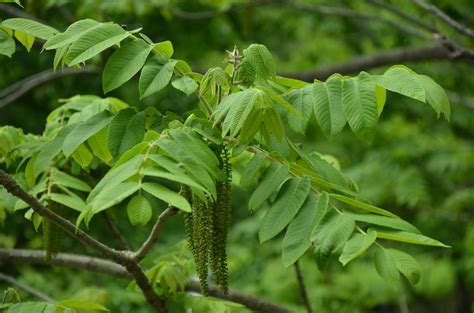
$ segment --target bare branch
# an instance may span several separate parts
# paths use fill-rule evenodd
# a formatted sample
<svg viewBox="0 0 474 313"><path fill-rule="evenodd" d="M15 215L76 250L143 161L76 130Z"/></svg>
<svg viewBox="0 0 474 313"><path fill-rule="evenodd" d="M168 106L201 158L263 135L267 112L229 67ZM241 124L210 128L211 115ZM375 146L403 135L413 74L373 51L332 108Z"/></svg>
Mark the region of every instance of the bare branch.
<svg viewBox="0 0 474 313"><path fill-rule="evenodd" d="M377 0L367 0L368 3L374 6L379 7L393 13L394 14L407 21L416 26L424 29L432 33L437 33L438 31L435 27L422 21L419 19L407 14L396 7L386 2L382 2Z"/></svg>
<svg viewBox="0 0 474 313"><path fill-rule="evenodd" d="M2 280L8 283L9 283L17 288L26 292L34 296L39 299L47 302L51 302L55 301L55 300L47 295L36 289L32 287L20 282L12 276L4 274L5 273L0 273L0 280Z"/></svg>
<svg viewBox="0 0 474 313"><path fill-rule="evenodd" d="M437 45L436 46L409 48L399 48L387 51L374 55L357 57L346 62L301 73L286 73L281 75L289 77L311 82L315 79L324 80L334 73L347 74L356 73L363 70L367 70L383 66L391 65L399 63L410 62L430 61L437 60L453 60L474 61L474 53L470 50L463 50L458 53L454 53L444 46Z"/></svg>
<svg viewBox="0 0 474 313"><path fill-rule="evenodd" d="M279 4L275 4L275 5L305 12L316 13L325 15L329 15L346 17L359 19L364 20L369 20L383 23L402 32L410 34L423 39L430 39L429 35L425 34L421 32L417 29L397 22L379 15L363 12L356 11L351 9L318 5L313 5L298 3L283 3Z"/></svg>
<svg viewBox="0 0 474 313"><path fill-rule="evenodd" d="M236 290L230 289L227 294L222 293L218 287L214 285L209 285L209 295L218 298L223 299L237 303L239 303L245 306L255 312L272 313L292 313L289 309L269 302L260 298L258 298L252 295L246 294ZM198 292L200 293L200 287L199 282L193 281L189 282L186 288L187 291Z"/></svg>
<svg viewBox="0 0 474 313"><path fill-rule="evenodd" d="M161 313L165 313L166 309L164 301L155 293L146 276L136 260L132 256L131 252L127 251L117 251L96 240L83 231L75 227L70 221L63 218L52 211L46 208L35 198L22 189L11 177L2 170L0 170L0 184L3 185L8 192L26 202L33 210L44 218L46 218L70 234L76 239L99 253L106 258L110 259L119 264L123 265L127 270L131 274L144 295L146 299L156 312Z"/></svg>
<svg viewBox="0 0 474 313"><path fill-rule="evenodd" d="M102 273L111 276L123 278L132 278L123 266L104 259L81 255L64 253L59 253L53 256L50 261L46 261L45 257L46 253L44 250L33 250L11 249L0 249L0 263L11 263L15 264L19 263L36 264L50 265L69 268L82 269L93 272Z"/></svg>
<svg viewBox="0 0 474 313"><path fill-rule="evenodd" d="M152 248L157 241L162 228L163 228L164 224L169 218L177 213L178 209L170 205L166 210L161 213L156 222L149 236L143 244L139 249L134 255L135 260L139 261L143 259L148 253Z"/></svg>
<svg viewBox="0 0 474 313"><path fill-rule="evenodd" d="M68 220L51 211L46 208L35 198L22 189L11 177L2 170L0 170L0 184L3 185L8 192L26 202L36 213L49 220L67 232L85 245L93 249L105 257L120 262L126 261L126 255L109 247L93 238L83 231L79 229Z"/></svg>
<svg viewBox="0 0 474 313"><path fill-rule="evenodd" d="M21 263L51 265L59 266L63 267L83 269L117 277L129 279L132 278L126 268L122 266L107 260L80 255L73 254L59 253L53 257L49 262L45 261L45 251L41 250L28 250L6 249L0 249L0 263L12 263L16 264ZM267 313L290 313L290 310L262 299L231 289L228 294L222 293L218 287L211 284L209 287L209 294L217 298L223 299L241 304L254 311ZM200 286L198 281L190 281L186 287L186 291L200 293Z"/></svg>
<svg viewBox="0 0 474 313"><path fill-rule="evenodd" d="M298 285L298 287L302 300L307 312L309 313L313 313L313 311L311 305L309 301L308 294L305 286L303 277L302 275L300 266L298 261L297 260L294 264L295 271Z"/></svg>
<svg viewBox="0 0 474 313"><path fill-rule="evenodd" d="M120 248L124 250L130 250L128 243L118 228L114 219L114 218L109 211L104 211L102 215L112 235L119 245Z"/></svg>
<svg viewBox="0 0 474 313"><path fill-rule="evenodd" d="M55 72L51 69L35 74L27 78L13 84L1 91L0 92L0 108L5 106L19 98L29 91L51 80L62 77L71 75L90 74L96 74L100 72L97 69L91 66L85 66L80 69L68 68L63 69Z"/></svg>
<svg viewBox="0 0 474 313"><path fill-rule="evenodd" d="M474 38L474 30L473 30L466 26L456 21L449 16L437 7L435 5L424 2L426 1L420 0L411 0L420 7L427 11L432 13L445 22L445 23L458 32L469 37Z"/></svg>
<svg viewBox="0 0 474 313"><path fill-rule="evenodd" d="M209 19L232 12L239 11L253 7L271 6L277 8L287 9L307 12L332 16L338 16L361 19L369 19L378 22L385 23L391 27L423 39L429 39L429 36L421 32L417 29L397 22L378 15L364 12L361 12L346 8L319 5L305 4L301 3L280 1L262 0L258 1L256 0L241 4L235 4L224 10L216 10L193 12L178 10L166 5L161 7L169 11L174 17L182 19L193 20Z"/></svg>

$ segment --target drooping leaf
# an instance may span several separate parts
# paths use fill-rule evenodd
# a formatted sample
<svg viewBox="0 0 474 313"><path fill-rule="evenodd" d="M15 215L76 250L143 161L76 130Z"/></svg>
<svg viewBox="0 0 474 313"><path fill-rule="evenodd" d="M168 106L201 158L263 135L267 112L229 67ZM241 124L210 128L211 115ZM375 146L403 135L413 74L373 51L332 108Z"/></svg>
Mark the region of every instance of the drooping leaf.
<svg viewBox="0 0 474 313"><path fill-rule="evenodd" d="M375 128L378 118L377 103L375 91L375 84L372 77L368 74L362 71L356 78L350 78L343 81L343 87L342 108L346 119L353 132L361 139L368 143L372 142L375 132Z"/></svg>
<svg viewBox="0 0 474 313"><path fill-rule="evenodd" d="M181 91L187 95L187 96L191 95L194 91L196 91L199 86L196 82L195 80L188 76L183 76L173 80L171 84L173 87Z"/></svg>
<svg viewBox="0 0 474 313"><path fill-rule="evenodd" d="M396 262L392 254L388 253L385 249L381 248L376 251L374 258L374 263L378 274L392 286L396 289L398 288L400 279L400 275L397 267Z"/></svg>
<svg viewBox="0 0 474 313"><path fill-rule="evenodd" d="M377 232L377 237L383 239L403 242L413 244L442 247L448 248L451 246L448 246L439 241L423 235L419 234L402 231L392 231L375 228Z"/></svg>
<svg viewBox="0 0 474 313"><path fill-rule="evenodd" d="M63 143L65 139L69 134L75 127L77 125L68 125L60 130L56 137L48 142L44 145L39 153L33 168L36 177L41 173L45 171L50 165L54 158L62 149Z"/></svg>
<svg viewBox="0 0 474 313"><path fill-rule="evenodd" d="M0 28L0 55L4 55L8 57L11 57L14 53L16 48L15 43L13 39L4 29Z"/></svg>
<svg viewBox="0 0 474 313"><path fill-rule="evenodd" d="M264 80L275 77L275 67L272 56L268 50L264 45L258 44L253 44L243 51L245 59L254 69L257 76Z"/></svg>
<svg viewBox="0 0 474 313"><path fill-rule="evenodd" d="M405 231L415 233L420 233L418 229L411 224L399 218L388 217L384 216L369 214L364 214L346 213L355 220L358 221L391 228Z"/></svg>
<svg viewBox="0 0 474 313"><path fill-rule="evenodd" d="M109 163L113 158L110 152L108 145L108 136L109 132L107 127L106 127L88 139L87 142L93 153L96 156L104 162ZM114 121L112 120L111 124Z"/></svg>
<svg viewBox="0 0 474 313"><path fill-rule="evenodd" d="M108 137L108 147L111 154L117 158L143 140L143 137L145 133L145 116L144 112L137 113L132 108L122 110L111 120Z"/></svg>
<svg viewBox="0 0 474 313"><path fill-rule="evenodd" d="M77 149L75 149L71 156L82 168L85 168L89 166L92 161L93 157L93 155L85 144L81 144Z"/></svg>
<svg viewBox="0 0 474 313"><path fill-rule="evenodd" d="M161 55L165 56L169 58L173 55L174 51L172 43L169 41L165 41L161 42L154 44L154 50L161 54Z"/></svg>
<svg viewBox="0 0 474 313"><path fill-rule="evenodd" d="M96 214L111 207L120 203L125 199L139 190L141 186L139 182L133 181L126 181L114 185L113 188L108 188L103 192L99 193L91 202L91 213Z"/></svg>
<svg viewBox="0 0 474 313"><path fill-rule="evenodd" d="M378 85L376 85L376 89L377 107L377 111L379 116L380 116L384 108L386 101L386 89Z"/></svg>
<svg viewBox="0 0 474 313"><path fill-rule="evenodd" d="M204 186L213 197L216 197L215 180L223 180L223 174L219 167L219 161L215 155L197 134L191 128L183 128L169 131L170 138L161 138L157 142L158 146L169 154L172 158L181 163L186 170L187 174L191 176L197 181Z"/></svg>
<svg viewBox="0 0 474 313"><path fill-rule="evenodd" d="M33 20L21 18L13 18L2 21L2 25L11 29L21 31L34 37L40 38L46 40L47 40L59 32L59 31L49 26L45 25Z"/></svg>
<svg viewBox="0 0 474 313"><path fill-rule="evenodd" d="M65 156L68 157L82 144L88 139L100 131L109 124L112 119L111 114L107 111L102 111L102 112L94 116L88 120L76 126L66 137L63 144L62 149Z"/></svg>
<svg viewBox="0 0 474 313"><path fill-rule="evenodd" d="M67 54L66 62L70 67L86 61L108 48L119 43L130 34L117 24L109 23L104 23L90 29L85 32L75 41L71 45Z"/></svg>
<svg viewBox="0 0 474 313"><path fill-rule="evenodd" d="M17 30L14 32L14 36L27 50L29 52L34 43L35 39L35 37L23 31Z"/></svg>
<svg viewBox="0 0 474 313"><path fill-rule="evenodd" d="M339 75L330 76L325 83L315 81L313 85L313 99L314 113L317 121L326 136L330 138L340 132L345 125L346 121L342 108L342 81Z"/></svg>
<svg viewBox="0 0 474 313"><path fill-rule="evenodd" d="M240 183L240 187L244 189L247 189L250 185L254 183L258 173L262 166L266 158L266 153L262 152L258 152L260 153L255 153L251 160L248 162L243 171L241 175Z"/></svg>
<svg viewBox="0 0 474 313"><path fill-rule="evenodd" d="M284 164L272 164L267 170L262 180L258 186L253 193L249 201L249 207L250 211L255 211L259 207L270 197L273 192L277 191L281 184L285 182L289 177L289 169L288 165Z"/></svg>
<svg viewBox="0 0 474 313"><path fill-rule="evenodd" d="M178 193L167 188L157 183L148 182L143 184L142 188L149 193L155 197L177 208L186 212L191 212L191 207L188 201L182 196Z"/></svg>
<svg viewBox="0 0 474 313"><path fill-rule="evenodd" d="M362 254L375 242L376 238L376 232L372 230L365 234L354 234L351 239L348 240L344 246L343 250L339 258L339 262L344 266Z"/></svg>
<svg viewBox="0 0 474 313"><path fill-rule="evenodd" d="M330 194L330 197L334 199L344 203L360 209L388 217L399 218L398 216L390 212L374 206L345 196L337 194Z"/></svg>
<svg viewBox="0 0 474 313"><path fill-rule="evenodd" d="M325 212L326 208L321 205L317 205L316 195L314 193L310 192L305 202L294 219L290 223L283 241L282 250L282 259L284 267L288 267L294 263L304 254L311 244L310 238L312 230L319 221Z"/></svg>
<svg viewBox="0 0 474 313"><path fill-rule="evenodd" d="M124 181L137 173L143 161L143 155L139 154L133 157L120 165L110 170L99 182L93 189L88 196L88 200L89 200L95 197L100 193L109 189L114 189L116 185Z"/></svg>
<svg viewBox="0 0 474 313"><path fill-rule="evenodd" d="M151 58L145 65L142 70L139 81L139 90L141 99L150 95L164 88L169 82L173 74L173 71L177 62L173 60L168 61L166 64L162 64L157 58Z"/></svg>
<svg viewBox="0 0 474 313"><path fill-rule="evenodd" d="M73 209L79 212L81 212L85 209L86 205L84 201L78 196L74 196L67 194L52 193L50 194L49 195L50 199L55 202L61 204L65 206Z"/></svg>
<svg viewBox="0 0 474 313"><path fill-rule="evenodd" d="M91 191L91 187L85 182L80 179L58 170L54 170L51 175L51 180L53 184L59 185L81 191L87 192Z"/></svg>
<svg viewBox="0 0 474 313"><path fill-rule="evenodd" d="M394 249L386 249L385 252L393 257L394 260L398 269L408 280L413 286L420 280L421 274L421 270L420 266L414 257L402 251Z"/></svg>
<svg viewBox="0 0 474 313"><path fill-rule="evenodd" d="M327 224L331 226L326 226L325 228L320 230L316 235L311 238L315 247L316 254L319 254L319 258L325 259L332 253L340 249L346 242L352 234L355 228L355 224L354 220L345 214L341 214L332 218Z"/></svg>
<svg viewBox="0 0 474 313"><path fill-rule="evenodd" d="M259 237L261 243L267 241L280 233L290 222L296 215L306 199L310 190L310 181L308 177L302 179L296 178L292 178L283 185L278 194L273 204L272 204L264 217L260 226Z"/></svg>
<svg viewBox="0 0 474 313"><path fill-rule="evenodd" d="M313 110L313 99L312 88L309 86L293 91L288 95L288 100L293 106L300 114L302 118L299 117L292 114L288 114L288 121L291 128L298 133L304 134L312 114Z"/></svg>
<svg viewBox="0 0 474 313"><path fill-rule="evenodd" d="M427 76L423 75L416 75L417 79L421 86L425 89L426 97L426 102L431 105L437 114L439 119L440 113L443 113L445 117L449 122L450 118L450 105L448 97L442 87L435 82L434 80Z"/></svg>
<svg viewBox="0 0 474 313"><path fill-rule="evenodd" d="M185 125L190 127L196 132L208 139L214 143L220 145L222 142L222 138L220 132L217 128L213 126L213 124L210 120L203 118L199 118L192 114L186 120Z"/></svg>
<svg viewBox="0 0 474 313"><path fill-rule="evenodd" d="M153 47L140 39L133 40L122 46L112 54L106 63L102 77L102 81L104 93L106 93L119 87L126 82L131 79L134 75L140 71Z"/></svg>
<svg viewBox="0 0 474 313"><path fill-rule="evenodd" d="M426 94L425 90L418 79L416 73L404 66L396 65L388 69L383 75L374 77L377 85L384 87L386 89L418 100L424 102L426 101Z"/></svg>
<svg viewBox="0 0 474 313"><path fill-rule="evenodd" d="M175 182L187 185L190 187L199 189L204 192L207 192L206 188L191 176L187 175L184 169L180 166L181 165L169 157L162 155L150 155L149 158L155 162L160 167L147 167L140 172L144 175L160 178L164 178Z"/></svg>
<svg viewBox="0 0 474 313"><path fill-rule="evenodd" d="M139 194L132 198L129 202L127 206L127 210L128 218L133 226L139 225L143 226L148 223L152 216L152 209L151 205L147 199L143 195Z"/></svg>

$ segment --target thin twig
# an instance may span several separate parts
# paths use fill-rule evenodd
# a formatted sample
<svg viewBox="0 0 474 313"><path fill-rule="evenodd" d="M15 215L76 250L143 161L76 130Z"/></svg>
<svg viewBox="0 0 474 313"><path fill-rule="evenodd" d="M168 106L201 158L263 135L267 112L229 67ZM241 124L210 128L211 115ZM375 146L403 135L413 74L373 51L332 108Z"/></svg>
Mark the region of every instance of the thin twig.
<svg viewBox="0 0 474 313"><path fill-rule="evenodd" d="M11 177L2 170L0 170L0 184L3 185L8 192L26 202L36 213L49 220L67 232L85 245L93 249L105 257L113 260L122 262L126 259L126 255L109 247L93 238L70 222L69 220L65 219L52 211L46 208L35 198L22 189Z"/></svg>
<svg viewBox="0 0 474 313"><path fill-rule="evenodd" d="M377 0L367 0L368 3L374 6L379 7L388 11L396 15L414 25L418 27L426 30L432 33L435 33L439 31L433 26L429 24L425 23L425 22L402 11L396 7L386 2L382 2Z"/></svg>
<svg viewBox="0 0 474 313"><path fill-rule="evenodd" d="M122 250L130 250L129 244L118 228L114 219L114 218L109 211L104 211L102 215L109 229L119 246Z"/></svg>
<svg viewBox="0 0 474 313"><path fill-rule="evenodd" d="M407 62L420 62L438 60L447 60L474 61L474 55L472 50L465 50L459 54L454 54L444 46L439 45L434 46L407 48L398 48L382 52L377 54L357 57L345 62L305 72L295 73L286 73L281 75L289 77L311 82L315 79L324 80L334 73L347 74L356 73L363 70L368 70L379 67L384 66Z"/></svg>
<svg viewBox="0 0 474 313"><path fill-rule="evenodd" d="M452 28L458 32L469 37L474 38L474 31L468 27L458 22L449 16L439 8L432 4L427 3L422 0L411 0L417 5L425 10L434 14Z"/></svg>
<svg viewBox="0 0 474 313"><path fill-rule="evenodd" d="M134 255L134 259L138 261L142 260L148 253L152 248L157 241L162 228L163 228L164 224L169 218L177 213L178 209L170 205L166 210L161 213L148 237L141 247L137 251Z"/></svg>
<svg viewBox="0 0 474 313"><path fill-rule="evenodd" d="M10 249L0 249L0 263L9 263L16 264L20 263L35 264L39 264L78 269L83 269L87 271L101 273L111 276L123 278L132 278L131 276L122 265L104 259L82 255L63 253L59 253L53 256L50 261L46 261L45 254L47 253L43 250Z"/></svg>
<svg viewBox="0 0 474 313"><path fill-rule="evenodd" d="M59 253L48 262L44 258L45 254L45 250L29 250L7 249L0 249L0 263L8 263L17 264L21 263L34 264L53 265L62 267L83 269L116 277L128 279L132 278L126 268L113 262L103 259L80 255L73 254ZM209 294L217 298L223 299L241 304L256 312L271 313L290 313L290 310L278 305L248 294L235 290L230 289L228 294L222 293L218 287L211 284L209 287ZM185 288L186 291L200 293L200 286L198 281L190 281Z"/></svg>
<svg viewBox="0 0 474 313"><path fill-rule="evenodd" d="M51 69L35 74L18 82L15 83L0 91L0 108L4 107L22 96L29 91L47 82L61 77L73 75L90 74L96 74L100 72L97 69L91 66L85 66L80 69L70 68L66 68L55 72Z"/></svg>
<svg viewBox="0 0 474 313"><path fill-rule="evenodd" d="M214 297L242 304L248 308L255 312L282 313L290 313L293 312L286 308L279 305L274 304L260 298L231 289L225 295L220 289L220 288L214 285L209 285L209 290L208 294ZM193 281L188 283L186 290L194 292L200 292L200 285L198 281Z"/></svg>
<svg viewBox="0 0 474 313"><path fill-rule="evenodd" d="M36 289L32 287L20 282L12 276L4 274L5 273L0 273L0 280L7 282L19 289L24 291L34 296L39 299L47 302L51 302L55 301L55 300L47 295Z"/></svg>
<svg viewBox="0 0 474 313"><path fill-rule="evenodd" d="M297 260L294 264L295 271L299 290L301 298L306 309L307 313L313 313L313 311L311 305L309 301L308 294L305 286L303 277L301 271L300 266L298 261Z"/></svg>

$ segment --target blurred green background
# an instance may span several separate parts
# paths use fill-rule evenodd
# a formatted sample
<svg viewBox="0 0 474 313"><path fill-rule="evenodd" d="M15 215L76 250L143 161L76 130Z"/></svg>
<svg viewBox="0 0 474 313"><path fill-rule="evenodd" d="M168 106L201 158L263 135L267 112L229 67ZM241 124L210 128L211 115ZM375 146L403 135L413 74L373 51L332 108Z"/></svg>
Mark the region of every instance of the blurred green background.
<svg viewBox="0 0 474 313"><path fill-rule="evenodd" d="M414 63L404 62L419 73L429 75L447 90L452 106L452 121L438 120L430 108L410 99L389 95L373 144L369 146L358 140L348 130L329 143L313 120L306 137L293 136L296 140L337 158L343 171L357 182L364 197L412 222L424 233L451 245L452 249L405 247L418 258L423 268L423 278L416 287L406 286L397 293L376 275L370 256L356 260L344 268L335 261L323 274L319 272L310 254L304 256L301 265L313 310L318 313L397 312L405 313L444 312L472 313L474 309L474 90L473 61L443 60L424 60ZM241 49L252 43L263 43L272 52L279 73L295 76L363 56L369 56L394 49L434 45L432 41L404 32L380 20L389 19L400 25L409 24L396 14L364 0L305 1L159 0L31 0L23 2L24 10L13 4L0 4L0 18L4 19L20 14L34 17L60 30L79 19L88 18L119 23L128 29L142 28L153 41L170 40L174 44L176 58L187 60L196 71L221 65L228 50L236 46ZM12 59L0 55L0 126L12 125L34 133L42 132L46 115L59 104L57 100L80 94L102 95L100 72L104 60L94 59L95 72L64 76L43 83L9 102L4 88L52 67L53 54L42 52L40 43L29 53L20 45ZM235 189L233 221L229 250L231 286L289 307L298 312L305 312L298 291L293 267L284 270L280 258L280 238L259 246L257 234L262 212L249 213L244 204L249 192ZM72 270L21 265L0 265L0 271L8 273L58 299L75 296L93 299L106 304L115 312L148 312L141 295L127 290L127 284L105 276ZM194 107L198 102L170 88L139 102L135 80L109 94L141 108L153 105L161 111L183 112ZM0 206L0 248L41 248L41 242L30 223L19 214L5 216ZM466 46L474 44L474 39L461 36L410 1L384 2L439 29ZM434 3L457 20L473 27L474 2L470 0L439 0ZM184 239L181 220L175 217L166 227L156 254ZM136 248L149 232L148 228L133 228L118 207L114 212L118 217L119 225ZM94 235L112 244L99 220L92 223L91 230ZM71 240L65 241L63 250L76 253L87 252ZM386 66L368 70L372 73L383 71ZM30 296L22 293L23 300ZM1 283L0 290L8 286Z"/></svg>

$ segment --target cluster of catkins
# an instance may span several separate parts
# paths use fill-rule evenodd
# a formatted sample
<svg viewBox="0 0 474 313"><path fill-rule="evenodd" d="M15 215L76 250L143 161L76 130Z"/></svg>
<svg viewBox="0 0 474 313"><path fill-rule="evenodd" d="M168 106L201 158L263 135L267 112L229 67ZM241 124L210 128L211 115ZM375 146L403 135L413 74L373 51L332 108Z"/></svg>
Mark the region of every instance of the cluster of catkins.
<svg viewBox="0 0 474 313"><path fill-rule="evenodd" d="M60 243L63 236L63 232L58 226L51 222L47 219L43 218L42 222L43 244L45 251L46 249L45 261L51 261L52 256L56 255L59 251ZM61 205L56 203L52 201L48 201L48 208L57 214L63 216L65 210Z"/></svg>
<svg viewBox="0 0 474 313"><path fill-rule="evenodd" d="M188 195L192 203L192 213L184 213L184 219L185 227L188 239L193 255L197 271L200 281L201 291L204 295L208 295L208 270L210 266L215 282L224 293L228 293L228 274L226 248L227 237L230 225L231 211L231 187L230 183L231 177L231 166L229 162L230 157L228 150L224 147L221 154L221 166L227 178L223 181L217 182L216 187L217 193L217 197L215 201L210 199L207 203L195 196Z"/></svg>

